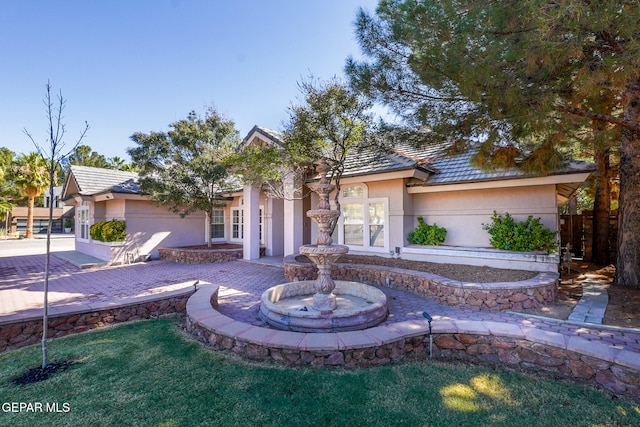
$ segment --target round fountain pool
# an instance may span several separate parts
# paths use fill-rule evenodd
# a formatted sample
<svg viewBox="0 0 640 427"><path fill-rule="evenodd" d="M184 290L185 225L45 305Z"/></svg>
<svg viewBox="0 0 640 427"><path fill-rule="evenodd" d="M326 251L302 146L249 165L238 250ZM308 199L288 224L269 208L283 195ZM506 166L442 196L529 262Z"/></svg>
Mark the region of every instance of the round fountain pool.
<svg viewBox="0 0 640 427"><path fill-rule="evenodd" d="M343 281L335 281L335 288L332 293L336 296L337 307L333 310L321 311L313 307L313 297L315 292L315 281L300 281L277 285L266 290L262 295L262 303L260 309L260 316L267 323L277 329L301 332L334 332L358 330L369 328L379 324L385 320L387 315L386 295L380 290L372 286L357 282Z"/></svg>

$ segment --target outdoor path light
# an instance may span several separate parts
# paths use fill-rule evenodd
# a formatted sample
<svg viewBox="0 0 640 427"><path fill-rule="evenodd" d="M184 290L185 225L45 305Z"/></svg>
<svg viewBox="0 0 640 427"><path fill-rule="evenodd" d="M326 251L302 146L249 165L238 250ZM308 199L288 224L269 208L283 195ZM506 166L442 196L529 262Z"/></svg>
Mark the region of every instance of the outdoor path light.
<svg viewBox="0 0 640 427"><path fill-rule="evenodd" d="M432 358L432 327L431 323L433 319L432 318L427 311L423 311L423 316L427 319L429 328L429 337L430 341L429 348L429 357Z"/></svg>

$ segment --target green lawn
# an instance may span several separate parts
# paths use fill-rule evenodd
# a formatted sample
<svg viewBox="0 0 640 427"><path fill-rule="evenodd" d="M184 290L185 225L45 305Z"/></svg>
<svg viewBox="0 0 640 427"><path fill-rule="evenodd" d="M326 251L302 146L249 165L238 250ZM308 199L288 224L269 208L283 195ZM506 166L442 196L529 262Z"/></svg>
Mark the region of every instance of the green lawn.
<svg viewBox="0 0 640 427"><path fill-rule="evenodd" d="M640 425L640 405L614 400L589 388L480 367L423 362L357 370L296 368L246 362L224 353L211 351L180 331L174 317L156 320L140 321L50 341L49 352L51 360L75 360L77 364L45 381L24 386L13 386L11 379L39 363L40 349L38 345L0 355L0 426L225 426L331 426L335 425L362 426L390 425L413 426L577 426ZM56 404L61 412L7 412L9 402Z"/></svg>

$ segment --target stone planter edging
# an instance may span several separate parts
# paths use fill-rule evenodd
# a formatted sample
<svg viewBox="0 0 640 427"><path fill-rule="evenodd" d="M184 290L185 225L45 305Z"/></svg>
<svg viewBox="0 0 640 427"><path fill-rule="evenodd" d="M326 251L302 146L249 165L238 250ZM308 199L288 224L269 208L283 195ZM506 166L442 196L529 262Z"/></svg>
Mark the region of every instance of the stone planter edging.
<svg viewBox="0 0 640 427"><path fill-rule="evenodd" d="M212 250L180 248L164 248L162 247L158 249L160 259L182 263L195 264L232 261L242 259L243 255L243 248L233 249L218 249L214 251Z"/></svg>
<svg viewBox="0 0 640 427"><path fill-rule="evenodd" d="M433 299L442 304L477 311L500 311L536 308L555 301L559 277L558 273L540 272L533 279L510 283L467 283L449 279L429 273L395 268L361 264L346 264L336 263L332 269L332 278L339 280L355 281L377 286L387 286L408 291L427 298ZM284 257L284 274L287 281L315 280L317 276L317 268L313 265L296 261L294 254Z"/></svg>
<svg viewBox="0 0 640 427"><path fill-rule="evenodd" d="M615 394L626 395L640 402L640 361L635 353L576 336L567 337L559 333L536 329L523 325L486 321L436 320L433 325L433 357L442 360L461 360L509 367L535 373L541 372L604 388ZM406 321L358 331L329 333L303 333L268 329L236 321L218 312L213 307L217 302L218 286L204 284L187 302L186 329L199 339L215 348L228 350L253 360L271 360L297 365L363 367L383 365L411 358L427 359L429 354L429 329L426 321Z"/></svg>

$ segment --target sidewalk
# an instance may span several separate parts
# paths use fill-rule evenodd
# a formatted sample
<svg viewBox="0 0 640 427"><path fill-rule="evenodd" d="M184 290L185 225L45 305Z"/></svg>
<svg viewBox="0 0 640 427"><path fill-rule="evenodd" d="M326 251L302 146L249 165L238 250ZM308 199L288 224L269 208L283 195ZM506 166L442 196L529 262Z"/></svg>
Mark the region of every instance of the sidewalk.
<svg viewBox="0 0 640 427"><path fill-rule="evenodd" d="M601 280L591 277L587 274L587 278L582 284L582 296L580 300L569 317L568 321L601 324L608 304L608 294Z"/></svg>

